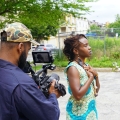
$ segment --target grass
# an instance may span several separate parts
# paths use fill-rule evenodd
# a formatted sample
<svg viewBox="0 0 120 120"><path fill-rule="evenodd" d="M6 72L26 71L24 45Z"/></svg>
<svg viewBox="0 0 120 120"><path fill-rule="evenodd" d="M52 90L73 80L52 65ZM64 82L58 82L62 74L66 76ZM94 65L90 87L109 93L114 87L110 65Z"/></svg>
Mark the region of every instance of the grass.
<svg viewBox="0 0 120 120"><path fill-rule="evenodd" d="M102 60L98 59L92 59L90 60L86 60L86 63L90 64L92 66L98 68L96 67L100 68L104 68L102 67L107 68L108 67L112 68L113 66L113 62L117 62L120 67L120 61L118 60L119 61L109 60L104 60L100 59ZM66 67L68 65L68 61L59 61L55 60L54 64L59 67Z"/></svg>
<svg viewBox="0 0 120 120"><path fill-rule="evenodd" d="M102 39L96 39L90 38L88 41L91 47L93 53L91 57L92 58L87 59L86 62L92 66L95 67L103 68L104 67L113 67L113 63L116 62L120 67L120 38L111 38L105 37L107 38L100 40ZM66 67L68 63L68 61L62 52L61 50L61 56L60 58L58 54L57 55L55 58L54 63L57 67ZM36 70L38 70L42 68L42 65L37 65L36 68ZM34 65L33 68L34 69L35 69Z"/></svg>

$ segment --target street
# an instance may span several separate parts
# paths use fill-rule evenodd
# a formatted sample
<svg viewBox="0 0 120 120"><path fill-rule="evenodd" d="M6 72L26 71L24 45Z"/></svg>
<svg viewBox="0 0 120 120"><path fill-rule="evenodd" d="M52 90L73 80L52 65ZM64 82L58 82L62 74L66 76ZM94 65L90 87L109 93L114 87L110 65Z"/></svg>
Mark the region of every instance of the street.
<svg viewBox="0 0 120 120"><path fill-rule="evenodd" d="M97 102L98 114L99 120L120 120L120 72L109 72L112 70L106 69L104 70L108 72L104 72L103 73L104 69L102 69L102 72L98 72L99 74L100 85L101 85L98 97L96 98ZM67 94L63 97L61 97L58 99L60 108L60 119L58 120L65 120L66 118L66 104L69 97L69 95L67 89L67 83L65 79L64 71L62 70L57 70L59 69L52 71L48 71L48 74L55 73L59 75L60 77L60 81L58 81L66 86L66 88ZM28 59L28 60L32 61L32 58L30 53ZM99 68L98 71L100 71Z"/></svg>
<svg viewBox="0 0 120 120"><path fill-rule="evenodd" d="M120 120L120 72L98 72L99 74L99 78L101 87L99 93L98 97L95 99L97 99L97 103L98 113L99 120ZM67 101L69 97L68 91L67 94L63 97L61 97L58 99L61 113L60 114L60 119L58 120L65 120L66 118L66 109L65 111ZM60 77L60 81L58 81L66 86L66 92L67 90L67 82L66 82L63 70L62 71L58 71L54 70L55 71L49 72L49 74L54 73L58 74Z"/></svg>

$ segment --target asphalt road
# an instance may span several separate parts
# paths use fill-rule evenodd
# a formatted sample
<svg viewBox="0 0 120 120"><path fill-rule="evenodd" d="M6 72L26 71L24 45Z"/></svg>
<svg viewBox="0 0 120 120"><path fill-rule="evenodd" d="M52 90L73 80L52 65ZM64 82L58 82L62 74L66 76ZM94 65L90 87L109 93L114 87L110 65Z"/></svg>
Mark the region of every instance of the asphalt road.
<svg viewBox="0 0 120 120"><path fill-rule="evenodd" d="M99 94L96 100L97 100L98 115L99 119L100 120L120 120L120 72L111 72L110 73L111 69L106 69L102 68L104 69L97 69L99 74L99 78L101 87L99 93ZM65 120L66 118L66 104L69 97L68 91L67 94L63 97L61 97L58 99L60 108L60 119L58 120ZM63 70L55 70L53 71L49 71L48 74L55 73L59 75L60 76L60 80L59 82L65 85L67 91L67 82L66 82ZM32 61L31 53L30 54L29 52L27 60ZM103 71L108 71L106 72L101 72Z"/></svg>
<svg viewBox="0 0 120 120"><path fill-rule="evenodd" d="M120 120L120 72L98 72L99 74L99 78L101 86L98 97L95 99L97 99L97 103L98 113L99 120ZM67 94L63 97L61 97L58 99L60 108L60 119L58 120L65 120L66 118L66 104L69 97L68 91ZM67 89L67 82L66 82L63 70L62 71L58 71L54 70L54 71L47 73L49 74L53 73L51 72L58 74L60 77L60 81L58 81L66 86L66 91Z"/></svg>

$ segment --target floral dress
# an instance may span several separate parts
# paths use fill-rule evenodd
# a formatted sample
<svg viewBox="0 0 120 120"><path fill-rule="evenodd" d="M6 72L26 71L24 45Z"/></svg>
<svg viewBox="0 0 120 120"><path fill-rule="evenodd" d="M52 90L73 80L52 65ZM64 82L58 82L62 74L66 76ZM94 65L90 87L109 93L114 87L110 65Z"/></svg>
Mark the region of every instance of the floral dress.
<svg viewBox="0 0 120 120"><path fill-rule="evenodd" d="M69 83L67 76L66 74L66 77L68 85L68 91L71 96L70 97L68 100L68 102L66 108L66 120L96 120L98 119L96 106L96 102L94 94L94 87L92 83L91 84L88 90L84 96L79 100L76 100L72 94L72 92L70 88ZM75 62L71 62L66 68L65 71L65 75L67 71L67 69L71 66L75 66L79 72L80 76L80 83L82 87L85 84L88 79L87 73L85 71L82 67Z"/></svg>

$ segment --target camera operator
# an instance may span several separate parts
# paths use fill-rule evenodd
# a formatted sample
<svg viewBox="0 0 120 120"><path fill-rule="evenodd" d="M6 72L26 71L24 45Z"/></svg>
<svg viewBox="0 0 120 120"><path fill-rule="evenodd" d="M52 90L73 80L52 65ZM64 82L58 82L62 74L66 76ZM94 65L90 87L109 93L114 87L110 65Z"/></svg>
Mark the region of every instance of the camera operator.
<svg viewBox="0 0 120 120"><path fill-rule="evenodd" d="M57 98L61 96L57 89L55 89L54 84L55 86L55 81L53 80L49 89L49 95L48 99L47 99L34 81L34 80L21 70L23 68L26 61L27 55L31 47L31 43L34 43L34 41L31 34L29 29L24 25L22 23L16 22L11 24L7 25L3 32L1 32L1 36L0 55L0 120L58 120L60 112L58 103Z"/></svg>

